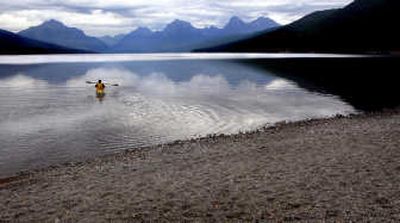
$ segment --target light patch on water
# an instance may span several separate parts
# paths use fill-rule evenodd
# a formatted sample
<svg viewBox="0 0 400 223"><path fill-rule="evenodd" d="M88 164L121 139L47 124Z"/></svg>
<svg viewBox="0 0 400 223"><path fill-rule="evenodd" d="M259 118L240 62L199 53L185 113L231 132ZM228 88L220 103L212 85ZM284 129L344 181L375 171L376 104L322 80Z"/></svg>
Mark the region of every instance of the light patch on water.
<svg viewBox="0 0 400 223"><path fill-rule="evenodd" d="M295 83L287 81L288 80L282 79L277 79L272 81L266 85L265 84L265 89L268 90L283 90L296 89L300 88Z"/></svg>
<svg viewBox="0 0 400 223"><path fill-rule="evenodd" d="M25 75L23 74L18 74L11 77L7 78L1 80L1 87L8 88L33 88L31 87L39 88L48 87L48 85L47 81L39 80L33 78Z"/></svg>
<svg viewBox="0 0 400 223"><path fill-rule="evenodd" d="M83 63L106 62L116 62L139 61L162 61L173 60L177 61L182 60L220 60L243 59L265 59L288 58L342 58L367 57L364 55L328 54L297 53L291 53L287 54L283 53L156 53L152 54L68 54L46 55L20 55L16 56L12 55L0 56L0 64L17 64L21 65L26 64L62 63Z"/></svg>

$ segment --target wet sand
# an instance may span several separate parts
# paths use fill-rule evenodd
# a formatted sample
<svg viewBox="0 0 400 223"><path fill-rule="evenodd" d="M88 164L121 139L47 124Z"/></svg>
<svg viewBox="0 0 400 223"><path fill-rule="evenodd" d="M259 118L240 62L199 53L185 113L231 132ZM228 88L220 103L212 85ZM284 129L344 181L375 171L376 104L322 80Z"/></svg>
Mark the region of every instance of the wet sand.
<svg viewBox="0 0 400 223"><path fill-rule="evenodd" d="M269 220L274 221L313 221L400 222L400 111L389 111L381 113L282 124L251 133L228 136L216 136L141 149L134 149L84 162L74 163L32 172L10 179L3 179L0 183L0 221L37 222L95 222L188 221L212 222Z"/></svg>

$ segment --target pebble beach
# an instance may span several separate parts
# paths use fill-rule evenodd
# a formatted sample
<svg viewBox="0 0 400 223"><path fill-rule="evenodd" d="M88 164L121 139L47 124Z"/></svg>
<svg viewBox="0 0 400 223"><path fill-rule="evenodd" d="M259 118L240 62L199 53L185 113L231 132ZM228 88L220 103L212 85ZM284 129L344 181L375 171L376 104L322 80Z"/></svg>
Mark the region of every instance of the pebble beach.
<svg viewBox="0 0 400 223"><path fill-rule="evenodd" d="M0 222L163 222L180 221L211 222L238 222L259 221L284 222L288 221L303 222L400 222L400 112L395 110L383 112L279 124L250 133L214 136L139 149L131 148L119 153L100 157L82 162L71 163L22 173L16 176L0 180Z"/></svg>

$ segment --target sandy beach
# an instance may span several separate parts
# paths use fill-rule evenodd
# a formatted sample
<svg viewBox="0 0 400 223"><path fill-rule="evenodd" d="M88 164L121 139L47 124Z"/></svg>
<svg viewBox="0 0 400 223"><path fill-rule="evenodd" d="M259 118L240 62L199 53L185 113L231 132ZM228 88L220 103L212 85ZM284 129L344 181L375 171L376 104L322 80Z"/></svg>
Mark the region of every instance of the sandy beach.
<svg viewBox="0 0 400 223"><path fill-rule="evenodd" d="M27 173L0 181L0 222L130 222L155 221L159 222L182 221L216 222L261 221L276 221L381 222L400 222L400 111L388 111L381 113L279 124L256 132L229 136L216 136L140 149L134 149L84 162L72 163Z"/></svg>

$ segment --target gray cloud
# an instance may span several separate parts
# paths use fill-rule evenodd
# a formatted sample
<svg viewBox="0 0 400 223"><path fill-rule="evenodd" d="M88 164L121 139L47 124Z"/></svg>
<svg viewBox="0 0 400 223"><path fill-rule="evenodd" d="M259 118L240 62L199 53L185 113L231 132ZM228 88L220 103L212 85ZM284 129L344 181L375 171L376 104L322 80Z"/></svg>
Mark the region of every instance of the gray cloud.
<svg viewBox="0 0 400 223"><path fill-rule="evenodd" d="M177 18L188 21L199 27L213 25L221 27L228 21L230 17L236 15L247 21L254 19L260 16L267 16L283 24L288 23L305 15L313 11L331 8L341 7L351 2L353 0L238 0L234 1L230 0L221 0L217 1L209 0L199 0L195 1L181 0L170 1L168 0L153 0L151 1L139 0L132 1L128 0L14 0L5 2L0 5L0 28L16 32L41 23L46 20L51 19L56 19L61 21L70 26L74 26L84 30L87 34L98 36L108 34L114 35L120 33L127 33L140 26L146 26L156 30L161 29L168 23Z"/></svg>

